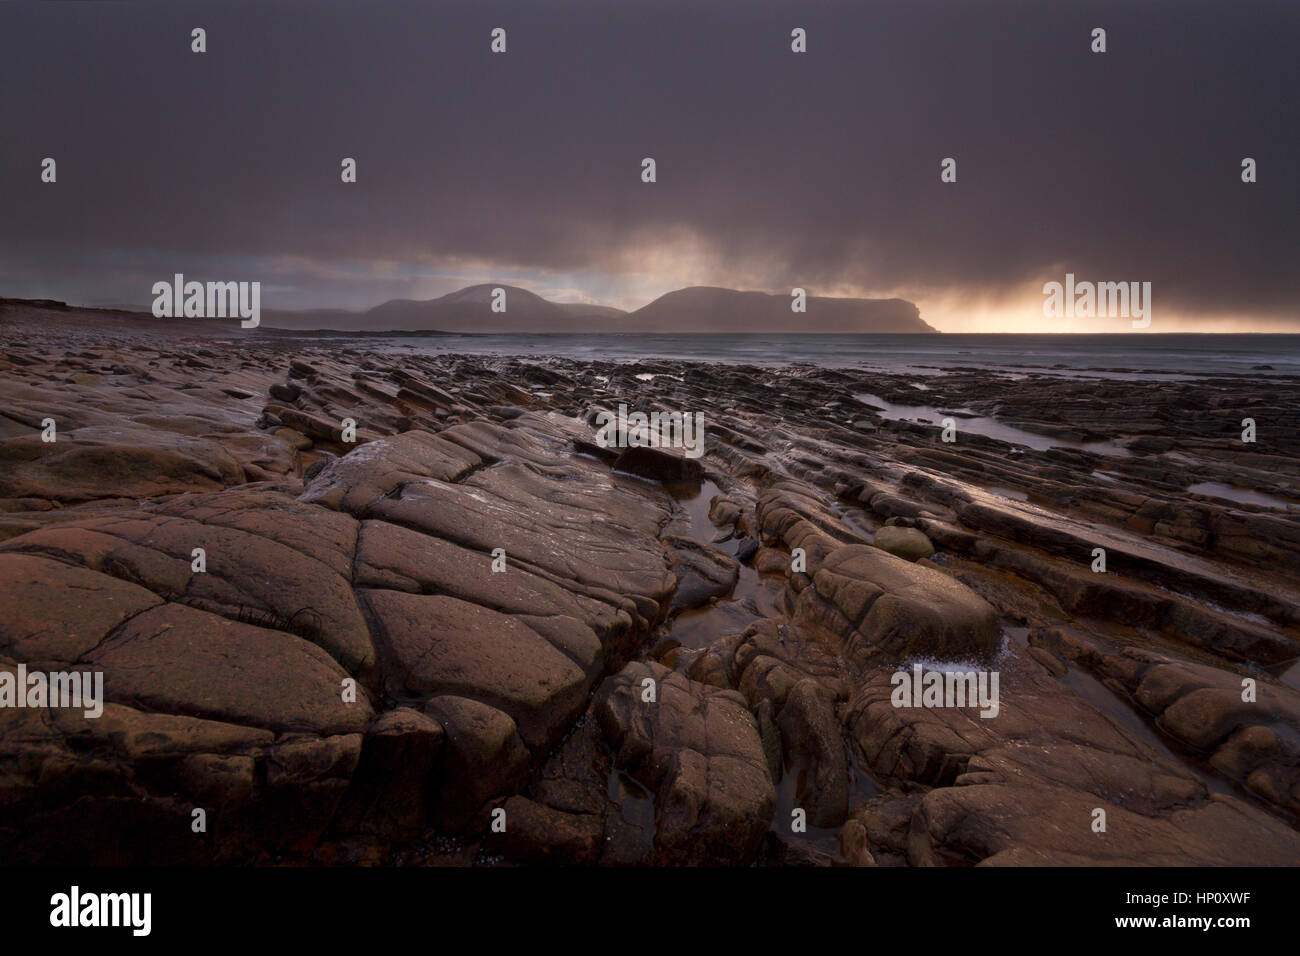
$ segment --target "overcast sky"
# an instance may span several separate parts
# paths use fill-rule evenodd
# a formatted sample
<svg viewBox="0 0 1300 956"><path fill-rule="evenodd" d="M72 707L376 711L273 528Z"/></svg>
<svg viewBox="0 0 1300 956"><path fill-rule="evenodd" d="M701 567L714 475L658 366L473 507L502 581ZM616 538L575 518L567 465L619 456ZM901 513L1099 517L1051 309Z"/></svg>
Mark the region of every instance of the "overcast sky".
<svg viewBox="0 0 1300 956"><path fill-rule="evenodd" d="M1300 5L1292 0L1199 2L766 2L762 0L552 0L340 3L267 1L255 3L0 3L0 295L53 297L84 304L149 303L152 283L183 271L189 279L261 280L263 308L366 307L395 297L430 298L478 281L504 280L565 301L590 300L631 309L683 285L911 298L932 326L957 331L1124 329L1128 322L1044 319L1042 285L1072 272L1081 280L1152 282L1152 330L1300 330L1300 111ZM507 30L507 53L490 53L491 28ZM342 158L357 159L358 183L340 182ZM207 53L191 53L191 28L207 29ZM1090 52L1092 28L1106 28L1108 53ZM790 51L792 28L807 29L807 54ZM1242 158L1258 161L1258 183L1241 182ZM57 183L40 182L42 158L56 158ZM944 157L957 159L957 183L939 181ZM642 158L657 160L657 183L641 183Z"/></svg>

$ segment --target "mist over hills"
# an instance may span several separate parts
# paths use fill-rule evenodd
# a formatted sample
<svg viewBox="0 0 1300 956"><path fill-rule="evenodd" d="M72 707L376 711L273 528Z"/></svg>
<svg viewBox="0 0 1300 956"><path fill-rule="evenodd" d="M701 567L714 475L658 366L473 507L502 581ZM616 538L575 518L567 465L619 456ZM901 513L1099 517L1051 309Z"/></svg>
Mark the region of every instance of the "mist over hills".
<svg viewBox="0 0 1300 956"><path fill-rule="evenodd" d="M263 312L263 324L275 328L368 331L426 331L497 333L555 332L772 333L925 333L937 331L921 319L917 307L907 300L808 297L806 313L792 313L790 296L710 287L693 287L670 292L631 312L596 304L552 302L528 290L502 283L484 283L429 300L394 299L365 311L325 310ZM505 311L492 311L493 289L505 290Z"/></svg>

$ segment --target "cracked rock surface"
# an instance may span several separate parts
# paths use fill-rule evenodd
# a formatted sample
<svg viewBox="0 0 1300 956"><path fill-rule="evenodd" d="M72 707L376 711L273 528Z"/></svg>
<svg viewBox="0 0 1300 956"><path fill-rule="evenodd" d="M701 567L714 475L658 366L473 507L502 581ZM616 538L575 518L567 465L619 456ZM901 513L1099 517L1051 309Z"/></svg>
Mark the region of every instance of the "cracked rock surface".
<svg viewBox="0 0 1300 956"><path fill-rule="evenodd" d="M926 380L868 370L424 354L146 320L114 313L6 306L0 324L0 672L101 672L105 700L98 718L76 708L0 707L0 857L13 862L171 863L743 865L1300 864L1300 586L1300 435L1279 427L1253 447L1235 440L1234 421L1292 414L1300 380L1232 377L1127 384L1126 414L1086 381L1041 370L1015 378L956 368ZM704 414L704 457L595 445L594 413L619 405ZM893 676L913 668L998 673L999 706L897 707ZM937 420L892 419L880 403L969 409L1061 443L1042 449L966 432L944 443ZM1192 484L1255 491L1277 503L1191 493ZM206 832L190 829L194 809L206 811ZM57 441L41 440L45 419L57 422Z"/></svg>

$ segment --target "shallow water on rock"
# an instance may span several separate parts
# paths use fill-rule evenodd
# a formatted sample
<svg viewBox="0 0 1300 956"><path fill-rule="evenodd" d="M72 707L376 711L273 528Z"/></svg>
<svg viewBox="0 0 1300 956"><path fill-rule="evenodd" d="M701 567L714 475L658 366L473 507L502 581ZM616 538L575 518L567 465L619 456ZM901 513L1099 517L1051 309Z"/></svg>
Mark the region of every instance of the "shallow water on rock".
<svg viewBox="0 0 1300 956"><path fill-rule="evenodd" d="M1029 502L1029 497L1028 493L1015 489L999 486L989 486L985 490L991 494L1010 500L1025 502Z"/></svg>
<svg viewBox="0 0 1300 956"><path fill-rule="evenodd" d="M689 535L705 542L710 541L716 531L708 519L710 503L713 497L725 494L712 480L705 479L697 482L668 482L664 486L672 497L685 510Z"/></svg>
<svg viewBox="0 0 1300 956"><path fill-rule="evenodd" d="M852 397L884 410L876 413L887 420L908 421L920 421L938 426L944 417L951 416L957 418L958 436L963 431L1041 451L1056 447L1072 448L1112 457L1130 457L1130 452L1114 442L1079 442L1038 434L1009 425L994 418L979 415L965 407L942 410L936 406L895 404L871 393L857 393Z"/></svg>
<svg viewBox="0 0 1300 956"><path fill-rule="evenodd" d="M784 579L762 577L749 565L739 561L739 574L736 584L729 594L703 607L684 611L673 618L666 630L667 636L687 648L696 649L705 647L721 637L741 633L752 621L769 616L779 616L778 606L784 591ZM712 481L706 479L696 483L671 483L665 486L684 511L675 528L679 533L714 546L735 558L748 539L738 536L716 541L721 533L709 520L710 501L716 496L726 494Z"/></svg>
<svg viewBox="0 0 1300 956"><path fill-rule="evenodd" d="M1300 508L1300 504L1292 502L1264 493L1215 482L1201 482L1189 485L1186 492L1221 498L1242 503L1285 510Z"/></svg>
<svg viewBox="0 0 1300 956"><path fill-rule="evenodd" d="M843 825L832 827L819 827L807 822L805 832L794 832L792 828L793 812L798 806L798 776L787 761L780 780L775 782L777 802L772 821L772 830L784 840L801 845L838 861L841 857L839 838ZM880 787L860 765L854 748L846 744L845 748L848 764L848 778L849 788L847 805L850 813L880 793Z"/></svg>

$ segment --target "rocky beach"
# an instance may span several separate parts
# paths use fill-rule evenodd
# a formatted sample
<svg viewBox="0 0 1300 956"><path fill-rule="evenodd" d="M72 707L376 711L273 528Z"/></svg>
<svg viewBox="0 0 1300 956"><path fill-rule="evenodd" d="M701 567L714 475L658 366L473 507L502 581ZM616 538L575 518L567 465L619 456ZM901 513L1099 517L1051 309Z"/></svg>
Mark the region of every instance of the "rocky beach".
<svg viewBox="0 0 1300 956"><path fill-rule="evenodd" d="M104 710L0 707L0 857L14 863L388 865L1296 865L1300 860L1300 473L1300 377L1254 374L1098 377L951 367L925 377L869 369L384 352L365 337L325 342L261 330L11 301L0 307L0 671L103 673ZM897 707L893 676L918 664L931 670L976 669L998 674L999 707ZM701 414L704 453L596 442L596 416L618 408Z"/></svg>

